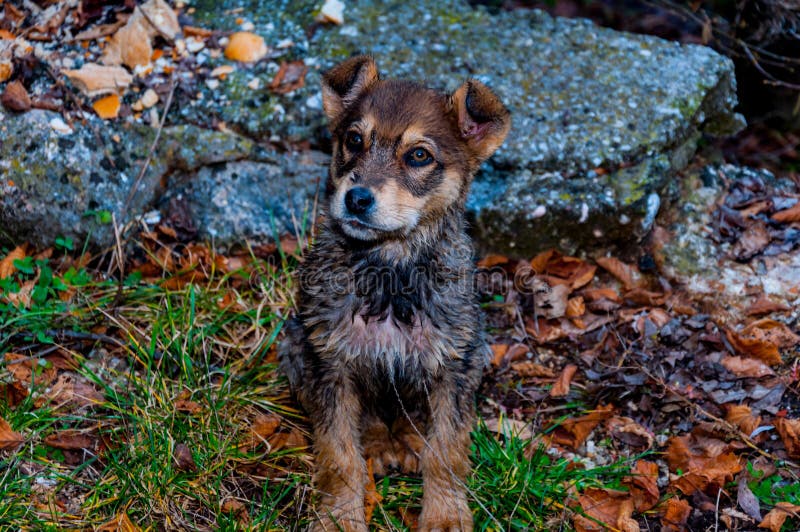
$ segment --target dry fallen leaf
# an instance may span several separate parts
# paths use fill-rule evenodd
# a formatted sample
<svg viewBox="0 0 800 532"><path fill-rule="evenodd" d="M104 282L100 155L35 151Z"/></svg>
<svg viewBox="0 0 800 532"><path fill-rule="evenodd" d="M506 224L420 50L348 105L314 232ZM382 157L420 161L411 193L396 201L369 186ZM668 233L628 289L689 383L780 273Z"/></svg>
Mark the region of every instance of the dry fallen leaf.
<svg viewBox="0 0 800 532"><path fill-rule="evenodd" d="M101 98L94 102L92 106L98 116L103 119L113 119L118 117L119 111L121 106L120 97L115 93Z"/></svg>
<svg viewBox="0 0 800 532"><path fill-rule="evenodd" d="M24 439L21 434L12 430L10 424L0 416L0 450L12 449L23 443Z"/></svg>
<svg viewBox="0 0 800 532"><path fill-rule="evenodd" d="M556 376L555 372L551 369L531 361L525 360L527 361L523 361L512 363L511 366L512 370L522 377L528 377L552 379Z"/></svg>
<svg viewBox="0 0 800 532"><path fill-rule="evenodd" d="M16 80L14 82L8 83L0 99L0 103L6 108L12 111L19 112L24 112L31 109L31 100L29 95L23 84L20 81Z"/></svg>
<svg viewBox="0 0 800 532"><path fill-rule="evenodd" d="M182 471L192 472L197 470L197 466L195 462L190 448L185 443L180 443L175 445L173 456L178 469Z"/></svg>
<svg viewBox="0 0 800 532"><path fill-rule="evenodd" d="M493 417L484 420L486 428L490 431L501 435L508 436L513 435L520 439L525 440L530 439L534 436L531 430L531 424L526 422L503 416L505 417L499 418Z"/></svg>
<svg viewBox="0 0 800 532"><path fill-rule="evenodd" d="M761 417L753 415L750 407L746 405L728 405L725 420L737 427L746 435L750 435L761 423Z"/></svg>
<svg viewBox="0 0 800 532"><path fill-rule="evenodd" d="M25 244L19 246L14 249L5 257L0 262L0 279L5 279L14 273L17 269L13 262L16 260L23 260L27 255L27 245Z"/></svg>
<svg viewBox="0 0 800 532"><path fill-rule="evenodd" d="M576 364L568 364L562 371L550 391L550 397L564 397L569 394L570 384L578 368Z"/></svg>
<svg viewBox="0 0 800 532"><path fill-rule="evenodd" d="M762 294L747 310L747 316L754 316L768 314L776 312L786 312L791 309L785 304L773 302L765 295Z"/></svg>
<svg viewBox="0 0 800 532"><path fill-rule="evenodd" d="M502 265L507 264L509 260L507 256L501 255L488 255L481 259L477 263L478 268L488 269L493 267Z"/></svg>
<svg viewBox="0 0 800 532"><path fill-rule="evenodd" d="M107 65L118 65L123 64L131 69L149 64L153 55L152 39L159 35L171 42L181 30L176 15L164 0L149 0L144 4L135 8L133 13L125 25L117 31L106 48L101 61Z"/></svg>
<svg viewBox="0 0 800 532"><path fill-rule="evenodd" d="M723 487L735 477L743 468L741 459L731 451L729 445L717 439L690 434L671 438L665 457L672 472L681 470L682 474L671 482L671 486L681 491L688 496L700 491L710 494Z"/></svg>
<svg viewBox="0 0 800 532"><path fill-rule="evenodd" d="M269 89L276 94L286 94L295 90L303 87L305 83L305 78L308 68L302 60L287 62L282 62L278 71L269 86Z"/></svg>
<svg viewBox="0 0 800 532"><path fill-rule="evenodd" d="M263 442L267 441L269 437L273 435L280 426L282 422L281 417L276 414L269 412L271 413L258 415L254 421L250 428L250 434L251 446L255 446Z"/></svg>
<svg viewBox="0 0 800 532"><path fill-rule="evenodd" d="M638 460L632 470L632 476L625 479L624 484L628 486L634 503L634 507L637 512L643 512L652 508L658 503L660 496L657 484L658 474L658 467L655 463L643 460Z"/></svg>
<svg viewBox="0 0 800 532"><path fill-rule="evenodd" d="M662 527L662 532L682 532L686 530L685 525L691 513L691 508L687 501L676 497L672 497L662 506L663 514L661 519Z"/></svg>
<svg viewBox="0 0 800 532"><path fill-rule="evenodd" d="M44 443L51 447L66 450L74 450L93 449L97 440L93 437L81 432L74 430L64 430L49 435L44 438Z"/></svg>
<svg viewBox="0 0 800 532"><path fill-rule="evenodd" d="M231 60L242 62L255 62L263 58L268 53L268 49L262 37L250 32L236 32L230 36L229 42L224 51L225 57Z"/></svg>
<svg viewBox="0 0 800 532"><path fill-rule="evenodd" d="M778 222L785 223L800 222L800 201L790 208L780 211L772 215L772 219Z"/></svg>
<svg viewBox="0 0 800 532"><path fill-rule="evenodd" d="M140 532L141 529L132 523L126 513L120 513L111 520L105 523L95 530L98 532Z"/></svg>
<svg viewBox="0 0 800 532"><path fill-rule="evenodd" d="M602 525L579 514L575 514L573 518L575 529L579 532L586 532L603 531L611 528L623 532L637 532L641 529L638 524L631 516L634 509L634 504L628 492L599 488L588 488L577 497L584 514L606 525Z"/></svg>
<svg viewBox="0 0 800 532"><path fill-rule="evenodd" d="M774 375L774 371L766 364L760 360L748 357L730 356L725 356L721 361L722 366L732 373L739 377L752 378L759 378Z"/></svg>
<svg viewBox="0 0 800 532"><path fill-rule="evenodd" d="M614 408L612 405L600 405L594 410L583 416L576 418L572 418L562 421L553 431L550 436L552 443L561 445L576 449L583 443L595 427L601 422L613 416Z"/></svg>
<svg viewBox="0 0 800 532"><path fill-rule="evenodd" d="M656 441L654 435L644 427L632 419L628 417L615 416L606 422L606 428L613 438L627 445L638 448L650 449Z"/></svg>
<svg viewBox="0 0 800 532"><path fill-rule="evenodd" d="M632 290L638 286L641 281L641 275L636 267L627 264L613 257L601 257L595 260L599 265L620 281L626 291Z"/></svg>
<svg viewBox="0 0 800 532"><path fill-rule="evenodd" d="M128 71L121 67L117 66L104 66L93 63L87 63L77 70L63 70L62 73L69 78L72 83L87 96L92 97L123 91L131 84L133 77Z"/></svg>
<svg viewBox="0 0 800 532"><path fill-rule="evenodd" d="M492 361L492 365L496 367L500 366L504 360L504 358L510 347L506 344L492 344L491 349L493 354Z"/></svg>
<svg viewBox="0 0 800 532"><path fill-rule="evenodd" d="M786 502L779 502L771 511L767 513L763 520L759 523L758 527L768 529L772 532L780 532L785 522L788 517L800 518L800 505L796 505Z"/></svg>
<svg viewBox="0 0 800 532"><path fill-rule="evenodd" d="M779 418L774 422L786 449L787 454L794 459L800 459L800 419L795 419Z"/></svg>

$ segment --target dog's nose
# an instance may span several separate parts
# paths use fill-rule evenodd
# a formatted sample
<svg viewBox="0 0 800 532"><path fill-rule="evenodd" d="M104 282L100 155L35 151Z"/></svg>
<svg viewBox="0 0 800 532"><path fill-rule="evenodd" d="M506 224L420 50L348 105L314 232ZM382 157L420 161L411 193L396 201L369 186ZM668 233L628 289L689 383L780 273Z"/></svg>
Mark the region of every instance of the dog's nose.
<svg viewBox="0 0 800 532"><path fill-rule="evenodd" d="M366 187L354 187L347 192L345 196L345 204L348 210L351 214L358 215L365 214L374 203L374 196Z"/></svg>

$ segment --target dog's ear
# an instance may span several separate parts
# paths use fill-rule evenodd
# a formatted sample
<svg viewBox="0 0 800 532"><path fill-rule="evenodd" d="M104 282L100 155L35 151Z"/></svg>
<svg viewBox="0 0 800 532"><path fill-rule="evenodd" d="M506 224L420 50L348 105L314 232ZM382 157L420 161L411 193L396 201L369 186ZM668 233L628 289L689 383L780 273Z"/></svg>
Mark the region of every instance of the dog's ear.
<svg viewBox="0 0 800 532"><path fill-rule="evenodd" d="M360 55L348 59L329 70L322 77L322 91L323 109L329 120L334 123L347 107L366 91L379 79L376 65L372 57Z"/></svg>
<svg viewBox="0 0 800 532"><path fill-rule="evenodd" d="M453 110L456 115L460 133L475 157L482 161L491 156L504 140L511 126L510 113L491 90L479 81L470 79L460 86L451 96Z"/></svg>

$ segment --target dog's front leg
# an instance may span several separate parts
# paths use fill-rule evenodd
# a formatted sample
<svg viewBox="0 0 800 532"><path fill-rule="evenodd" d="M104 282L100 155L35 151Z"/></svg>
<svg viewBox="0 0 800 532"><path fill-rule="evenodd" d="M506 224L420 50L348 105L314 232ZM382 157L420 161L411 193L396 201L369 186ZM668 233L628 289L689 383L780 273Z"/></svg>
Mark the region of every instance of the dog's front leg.
<svg viewBox="0 0 800 532"><path fill-rule="evenodd" d="M314 392L319 400L325 403L313 413L314 435L316 458L315 484L321 496L316 522L310 529L315 532L332 532L342 530L349 532L367 531L364 507L364 491L368 471L360 449L359 420L362 408L349 379L345 377L325 384Z"/></svg>
<svg viewBox="0 0 800 532"><path fill-rule="evenodd" d="M471 396L465 396L465 391L459 389L446 378L440 382L436 382L429 391L430 411L427 434L427 442L422 453L423 494L422 511L419 522L421 531L451 532L462 532L471 531L473 527L473 518L467 503L465 480L470 468L469 454L470 433L473 417Z"/></svg>

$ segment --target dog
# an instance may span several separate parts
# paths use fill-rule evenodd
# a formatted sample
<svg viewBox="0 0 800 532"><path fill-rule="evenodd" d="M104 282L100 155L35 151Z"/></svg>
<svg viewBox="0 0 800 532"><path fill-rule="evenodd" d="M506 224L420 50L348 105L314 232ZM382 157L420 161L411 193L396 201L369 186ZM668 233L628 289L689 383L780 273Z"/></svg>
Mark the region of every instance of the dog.
<svg viewBox="0 0 800 532"><path fill-rule="evenodd" d="M465 230L464 209L469 188L476 170L503 142L510 127L510 113L493 92L478 80L470 79L449 95L409 81L380 78L373 58L356 55L322 75L322 101L332 137L332 153L323 211L316 239L297 270L297 316L287 322L279 353L280 368L312 421L315 456L315 484L320 496L311 530L366 531L364 496L370 459L376 476L399 472L422 473L423 493L419 530L468 531L474 526L465 483L470 467L469 446L474 414L474 397L490 354L481 334L481 318L473 286L473 249Z"/></svg>

